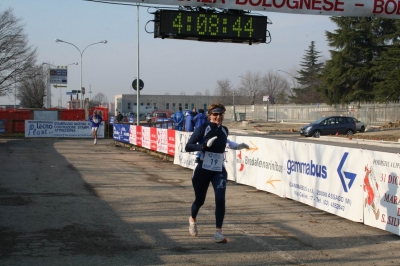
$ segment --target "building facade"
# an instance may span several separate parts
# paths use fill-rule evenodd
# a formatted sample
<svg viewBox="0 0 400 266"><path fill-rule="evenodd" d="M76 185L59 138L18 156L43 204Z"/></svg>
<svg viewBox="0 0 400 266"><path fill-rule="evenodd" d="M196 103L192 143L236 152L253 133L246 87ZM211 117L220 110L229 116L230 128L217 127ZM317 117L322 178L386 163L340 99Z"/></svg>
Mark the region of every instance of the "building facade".
<svg viewBox="0 0 400 266"><path fill-rule="evenodd" d="M176 112L180 106L183 109L193 109L194 107L197 109L207 109L208 105L213 102L214 96L185 95L146 95L142 94L140 97L140 114L143 115L152 111L156 109L161 110L169 110L172 112ZM122 114L126 115L130 113L136 113L137 109L137 94L121 94L115 96L115 109L113 113L116 115L119 110Z"/></svg>

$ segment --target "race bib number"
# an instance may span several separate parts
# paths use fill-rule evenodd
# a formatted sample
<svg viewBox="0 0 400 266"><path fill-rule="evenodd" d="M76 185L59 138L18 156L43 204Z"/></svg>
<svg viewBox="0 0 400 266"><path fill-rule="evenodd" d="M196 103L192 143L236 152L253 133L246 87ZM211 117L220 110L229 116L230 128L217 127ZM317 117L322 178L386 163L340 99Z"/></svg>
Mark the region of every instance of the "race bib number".
<svg viewBox="0 0 400 266"><path fill-rule="evenodd" d="M99 118L98 120L97 118L93 120L94 122L95 123L99 123Z"/></svg>
<svg viewBox="0 0 400 266"><path fill-rule="evenodd" d="M221 172L222 171L223 159L223 154L221 153L216 153L208 152L206 151L204 156L202 169L203 168L208 170Z"/></svg>

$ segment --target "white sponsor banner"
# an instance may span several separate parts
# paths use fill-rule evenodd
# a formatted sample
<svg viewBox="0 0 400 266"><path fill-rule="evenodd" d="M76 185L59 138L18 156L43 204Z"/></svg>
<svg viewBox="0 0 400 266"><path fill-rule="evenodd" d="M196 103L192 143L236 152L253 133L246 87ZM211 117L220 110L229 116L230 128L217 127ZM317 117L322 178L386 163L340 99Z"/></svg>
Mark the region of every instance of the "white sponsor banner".
<svg viewBox="0 0 400 266"><path fill-rule="evenodd" d="M225 162L224 160L226 170L228 174L228 180L235 181L236 181L236 150L228 149L226 149L225 158ZM228 138L230 140L236 142L236 136L229 135Z"/></svg>
<svg viewBox="0 0 400 266"><path fill-rule="evenodd" d="M157 128L157 151L159 152L166 153L167 155L168 151L168 130L166 129Z"/></svg>
<svg viewBox="0 0 400 266"><path fill-rule="evenodd" d="M142 147L149 149L150 149L150 142L151 138L150 133L151 135L150 131L150 127L142 127Z"/></svg>
<svg viewBox="0 0 400 266"><path fill-rule="evenodd" d="M136 133L137 127L134 125L130 125L129 134L129 143L135 145L137 145L136 136L137 136Z"/></svg>
<svg viewBox="0 0 400 266"><path fill-rule="evenodd" d="M93 135L91 127L91 122L79 121L47 121L25 120L25 137L55 137L78 138L93 138ZM102 122L99 127L97 134L98 138L104 138L104 122Z"/></svg>
<svg viewBox="0 0 400 266"><path fill-rule="evenodd" d="M400 2L397 0L311 0L307 1L303 0L109 0L109 2L127 2L143 4L169 5L182 6L206 6L225 9L248 10L285 13L317 15L338 16L352 16L369 17L373 16L400 19Z"/></svg>
<svg viewBox="0 0 400 266"><path fill-rule="evenodd" d="M399 188L400 184L400 159L399 154L395 154L373 151L367 151L368 163L364 162L364 172L363 181L364 195L363 199L364 215L364 220L365 224L391 232L398 235L400 234L400 192Z"/></svg>
<svg viewBox="0 0 400 266"><path fill-rule="evenodd" d="M174 164L177 164L182 166L186 168L194 169L195 165L196 156L197 152L186 152L185 149L186 144L190 137L192 133L191 132L175 131L175 149Z"/></svg>
<svg viewBox="0 0 400 266"><path fill-rule="evenodd" d="M240 143L244 142L250 146L250 149L244 149L236 151L236 182L242 184L250 186L255 187L257 186L257 182L258 168L252 164L255 154L258 148L257 138L256 137L252 137L236 136L236 143ZM251 144L256 142L257 144Z"/></svg>
<svg viewBox="0 0 400 266"><path fill-rule="evenodd" d="M307 143L289 142L287 145L287 153L284 158L285 166L285 171L287 182L285 182L286 190L286 197L295 200L336 215L358 222L363 222L363 185L364 167L367 160L366 151L364 150Z"/></svg>

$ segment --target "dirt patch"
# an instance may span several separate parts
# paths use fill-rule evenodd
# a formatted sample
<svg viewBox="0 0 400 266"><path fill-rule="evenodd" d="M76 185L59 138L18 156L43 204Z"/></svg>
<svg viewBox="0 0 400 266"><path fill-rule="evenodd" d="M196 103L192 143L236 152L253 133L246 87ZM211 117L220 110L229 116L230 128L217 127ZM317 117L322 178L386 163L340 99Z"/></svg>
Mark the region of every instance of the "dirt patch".
<svg viewBox="0 0 400 266"><path fill-rule="evenodd" d="M299 134L300 128L307 124L295 123L266 122L257 122L246 121L242 122L229 122L223 124L230 129L244 130L253 131L268 132L287 133ZM391 141L398 142L400 138L400 120L393 122L389 122L385 124L380 127L367 127L366 132L358 132L352 137L358 139L374 140L385 141ZM337 136L345 138L348 136L342 135Z"/></svg>

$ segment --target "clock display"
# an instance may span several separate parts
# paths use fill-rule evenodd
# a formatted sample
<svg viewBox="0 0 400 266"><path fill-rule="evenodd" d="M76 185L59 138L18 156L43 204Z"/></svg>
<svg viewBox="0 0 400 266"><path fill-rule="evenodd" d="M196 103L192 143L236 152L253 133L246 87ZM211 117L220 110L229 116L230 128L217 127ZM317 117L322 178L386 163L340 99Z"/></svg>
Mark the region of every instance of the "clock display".
<svg viewBox="0 0 400 266"><path fill-rule="evenodd" d="M237 15L221 13L178 11L172 10L158 10L155 14L155 30L154 32L155 38L165 38L186 39L204 41L250 43L248 44L266 43L267 27L267 16Z"/></svg>

